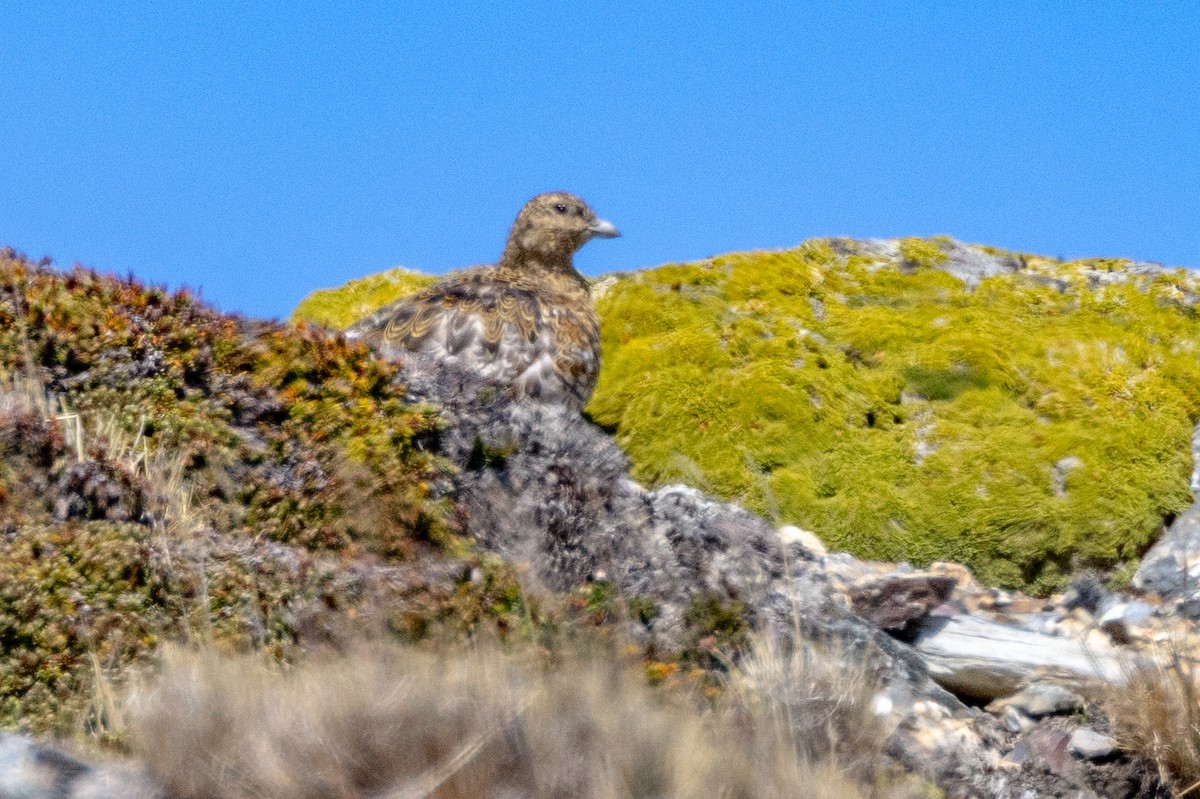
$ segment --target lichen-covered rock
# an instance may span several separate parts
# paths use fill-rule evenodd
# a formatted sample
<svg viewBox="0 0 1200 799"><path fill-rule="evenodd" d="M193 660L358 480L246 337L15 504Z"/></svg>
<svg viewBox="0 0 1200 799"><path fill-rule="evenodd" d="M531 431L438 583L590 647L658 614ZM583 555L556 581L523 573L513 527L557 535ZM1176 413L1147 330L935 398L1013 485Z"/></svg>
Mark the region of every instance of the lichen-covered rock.
<svg viewBox="0 0 1200 799"><path fill-rule="evenodd" d="M855 613L881 629L899 638L909 638L916 632L918 623L934 609L947 600L957 583L953 577L927 574L908 574L891 576L853 586L850 592L850 600Z"/></svg>
<svg viewBox="0 0 1200 799"><path fill-rule="evenodd" d="M571 408L511 398L454 369L410 374L404 376L416 399L436 402L442 409L446 427L438 439L439 453L461 469L446 489L452 494L461 528L488 549L531 567L530 576L547 589L564 591L588 582L608 582L642 610L635 626L671 649L718 630L695 629L697 604L733 610L739 625L782 624L793 615L786 581L805 577L812 556L799 545L784 546L770 524L738 507L709 499L693 489L675 485L649 491L629 479L627 459L610 438Z"/></svg>

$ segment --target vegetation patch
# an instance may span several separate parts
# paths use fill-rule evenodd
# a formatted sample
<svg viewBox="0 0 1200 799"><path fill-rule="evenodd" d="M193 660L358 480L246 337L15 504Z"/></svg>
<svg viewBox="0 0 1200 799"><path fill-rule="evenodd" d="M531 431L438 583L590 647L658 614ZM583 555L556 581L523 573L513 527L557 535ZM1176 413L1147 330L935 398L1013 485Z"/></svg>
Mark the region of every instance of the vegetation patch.
<svg viewBox="0 0 1200 799"><path fill-rule="evenodd" d="M1159 534L1163 520L1189 505L1190 431L1200 414L1200 335L1192 283L1181 273L1134 275L1121 260L1063 262L978 249L1021 266L967 285L944 269L955 249L947 239L904 239L890 249L846 240L815 240L789 251L744 253L606 277L597 302L602 321L604 369L587 414L612 432L631 457L635 477L650 486L680 481L817 533L830 547L870 559L965 562L984 582L1047 592L1063 586L1072 570L1084 567L1122 573ZM336 309L339 299L333 293L322 300Z"/></svg>
<svg viewBox="0 0 1200 799"><path fill-rule="evenodd" d="M357 279L337 288L317 290L304 299L294 312L294 318L309 320L334 329L344 329L389 302L412 293L433 283L436 277L400 268L394 268L388 271Z"/></svg>
<svg viewBox="0 0 1200 799"><path fill-rule="evenodd" d="M169 640L231 651L257 650L288 661L306 646L366 634L392 633L408 639L485 627L515 628L521 623L501 598L520 590L509 567L483 558L456 536L435 487L448 480L449 469L420 444L439 430L434 409L407 405L394 369L362 348L313 325L259 323L217 313L190 296L78 269L63 272L0 250L0 709L5 725L37 732L79 732L81 722L103 740L111 708L96 700L110 680L123 681Z"/></svg>
<svg viewBox="0 0 1200 799"><path fill-rule="evenodd" d="M880 754L885 735L870 710L871 680L854 664L823 655L790 658L772 653L755 659L755 671L737 677L714 702L648 684L636 665L609 650L569 653L561 662L539 661L528 648L507 656L487 648L432 654L396 647L359 648L345 657L322 657L286 672L250 656L231 661L176 651L168 653L162 673L136 693L126 724L133 748L172 797L288 797L431 795L450 798L507 795L534 797L589 796L751 797L804 796L819 799L899 799L940 795L933 786L902 774ZM786 699L776 700L779 679L788 679Z"/></svg>

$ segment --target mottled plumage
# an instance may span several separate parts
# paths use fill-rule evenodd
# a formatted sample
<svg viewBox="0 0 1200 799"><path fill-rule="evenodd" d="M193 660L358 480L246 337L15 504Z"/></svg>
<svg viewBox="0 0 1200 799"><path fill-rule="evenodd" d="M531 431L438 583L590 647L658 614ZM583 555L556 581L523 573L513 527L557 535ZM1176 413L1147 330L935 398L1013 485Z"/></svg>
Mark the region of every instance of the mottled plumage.
<svg viewBox="0 0 1200 799"><path fill-rule="evenodd" d="M599 369L599 326L586 281L573 267L573 254L591 238L619 236L614 225L597 218L587 204L573 195L555 192L536 196L518 214L498 264L468 269L411 296L390 304L348 329L346 334L370 343L386 358L397 360L416 358L468 372L484 382L509 388L519 395L582 407L593 392Z"/></svg>

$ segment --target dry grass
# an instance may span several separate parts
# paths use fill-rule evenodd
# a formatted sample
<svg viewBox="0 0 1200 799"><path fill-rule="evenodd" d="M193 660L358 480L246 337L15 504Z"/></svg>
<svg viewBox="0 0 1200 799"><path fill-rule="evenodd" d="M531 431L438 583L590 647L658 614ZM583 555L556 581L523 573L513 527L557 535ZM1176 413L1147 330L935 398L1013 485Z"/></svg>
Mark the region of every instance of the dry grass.
<svg viewBox="0 0 1200 799"><path fill-rule="evenodd" d="M1171 646L1152 663L1130 668L1122 684L1114 686L1105 695L1105 709L1111 720L1113 731L1123 749L1148 756L1157 766L1163 780L1177 797L1200 796L1200 672L1194 658L1176 646Z"/></svg>
<svg viewBox="0 0 1200 799"><path fill-rule="evenodd" d="M58 424L66 444L74 450L78 459L82 460L84 456L82 427L79 415L70 410L63 399L50 392L42 381L27 375L13 375L0 371L0 415L32 413L50 423Z"/></svg>
<svg viewBox="0 0 1200 799"><path fill-rule="evenodd" d="M144 434L146 420L143 416L137 431L131 432L121 423L118 413L80 414L71 408L65 399L52 393L41 380L28 376L13 376L0 373L0 415L16 413L32 413L59 427L64 442L77 461L92 459L115 465L144 482L148 509L154 529L160 532L180 535L192 532L203 523L184 476L187 461L180 452L151 444Z"/></svg>
<svg viewBox="0 0 1200 799"><path fill-rule="evenodd" d="M164 446L152 444L144 435L146 419L142 418L136 431L129 431L115 414L93 414L76 424L83 440L78 447L90 457L118 465L128 473L140 477L144 484L151 525L156 531L173 536L186 536L204 524L192 500L192 492L185 479L186 459L182 453Z"/></svg>
<svg viewBox="0 0 1200 799"><path fill-rule="evenodd" d="M256 658L221 659L212 654L168 653L161 676L133 694L129 716L132 744L173 796L241 798L480 797L796 797L851 799L880 794L836 763L847 742L865 746L866 736L844 732L863 721L860 708L844 719L834 717L861 696L853 680L824 704L816 696L829 685L824 677L810 679L787 694L783 707L772 707L768 694L814 661L798 657L773 666L762 662L714 707L645 684L639 671L611 656L579 658L553 669L480 649L441 655L378 645L346 657L315 659L290 671ZM824 744L812 740L840 730Z"/></svg>
<svg viewBox="0 0 1200 799"><path fill-rule="evenodd" d="M778 730L793 744L799 757L806 762L831 764L863 780L870 780L879 769L879 754L887 734L882 721L873 711L873 701L879 686L849 654L835 649L820 649L808 644L792 647L781 646L773 638L757 638L748 653L730 672L727 700L756 719L758 725Z"/></svg>

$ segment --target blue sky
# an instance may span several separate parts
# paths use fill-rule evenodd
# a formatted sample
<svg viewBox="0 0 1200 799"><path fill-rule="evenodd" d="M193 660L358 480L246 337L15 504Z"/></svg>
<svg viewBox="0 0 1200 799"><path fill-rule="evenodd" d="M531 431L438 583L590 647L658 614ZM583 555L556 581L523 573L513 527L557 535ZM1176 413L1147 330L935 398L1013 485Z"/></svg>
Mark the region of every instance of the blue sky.
<svg viewBox="0 0 1200 799"><path fill-rule="evenodd" d="M787 247L813 236L883 237L938 234L1058 257L1113 256L1200 267L1200 3L1016 2L845 3L559 2L470 3L5 3L0 9L5 41L0 86L0 246L173 286L191 285L219 307L256 316L285 316L306 293L399 264L435 273L496 259L514 213L533 193L560 188L577 192L623 231L622 239L590 243L576 259L585 273L630 269L744 249Z"/></svg>

